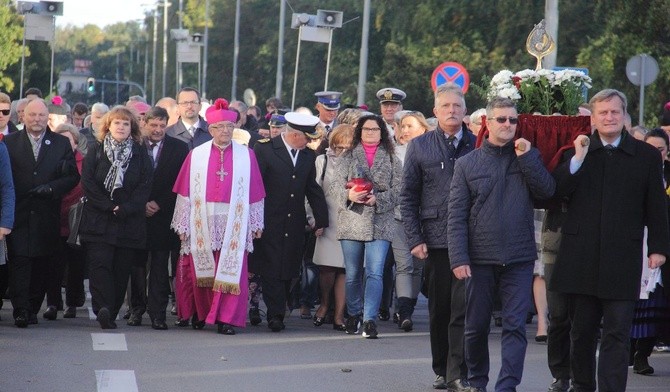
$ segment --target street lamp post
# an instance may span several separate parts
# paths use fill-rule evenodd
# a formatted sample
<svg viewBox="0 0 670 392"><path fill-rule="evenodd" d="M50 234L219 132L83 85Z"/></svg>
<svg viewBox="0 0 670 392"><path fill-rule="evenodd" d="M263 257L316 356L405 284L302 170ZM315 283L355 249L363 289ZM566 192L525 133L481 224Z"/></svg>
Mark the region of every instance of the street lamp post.
<svg viewBox="0 0 670 392"><path fill-rule="evenodd" d="M209 12L210 0L205 0L205 19L204 42L204 49L202 69L202 74L201 97L206 100L207 94L207 75L208 53L209 24Z"/></svg>
<svg viewBox="0 0 670 392"><path fill-rule="evenodd" d="M151 101L152 103L155 102L156 88L156 83L155 85L156 77L156 60L157 38L157 24L158 6L158 2L154 11L153 24L153 36L152 63L151 86L152 86Z"/></svg>
<svg viewBox="0 0 670 392"><path fill-rule="evenodd" d="M162 93L161 97L165 97L166 89L166 79L167 57L167 45L168 23L168 6L171 4L165 0L162 2L163 6L163 57L162 64L163 62L162 71Z"/></svg>

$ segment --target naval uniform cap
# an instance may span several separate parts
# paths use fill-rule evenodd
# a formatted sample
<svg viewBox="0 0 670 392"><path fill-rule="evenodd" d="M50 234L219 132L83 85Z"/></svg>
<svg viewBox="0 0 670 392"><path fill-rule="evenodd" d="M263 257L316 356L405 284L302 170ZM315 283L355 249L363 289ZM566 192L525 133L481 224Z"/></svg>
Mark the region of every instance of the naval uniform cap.
<svg viewBox="0 0 670 392"><path fill-rule="evenodd" d="M342 94L341 92L329 91L321 91L323 92L318 92L314 94L317 98L318 102L322 104L326 109L331 110L338 110L340 107L340 98Z"/></svg>
<svg viewBox="0 0 670 392"><path fill-rule="evenodd" d="M316 125L320 122L319 118L314 116L301 113L293 112L289 112L284 115L289 127L297 131L301 131L311 138L316 138L320 135L316 129Z"/></svg>
<svg viewBox="0 0 670 392"><path fill-rule="evenodd" d="M376 94L377 99L382 103L387 102L395 102L399 103L406 98L406 93L399 89L391 87L386 87L388 88L383 88L379 90Z"/></svg>
<svg viewBox="0 0 670 392"><path fill-rule="evenodd" d="M276 109L272 114L270 119L268 123L271 126L279 127L283 126L287 124L285 117L286 112L287 114L287 110L281 109Z"/></svg>

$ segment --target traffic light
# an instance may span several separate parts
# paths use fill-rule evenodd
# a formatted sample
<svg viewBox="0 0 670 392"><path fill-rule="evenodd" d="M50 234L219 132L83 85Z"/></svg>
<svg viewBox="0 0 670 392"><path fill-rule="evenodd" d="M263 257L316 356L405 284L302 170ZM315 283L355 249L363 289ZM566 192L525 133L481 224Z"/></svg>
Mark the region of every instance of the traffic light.
<svg viewBox="0 0 670 392"><path fill-rule="evenodd" d="M95 78L91 77L90 76L87 80L87 92L90 94L95 94Z"/></svg>

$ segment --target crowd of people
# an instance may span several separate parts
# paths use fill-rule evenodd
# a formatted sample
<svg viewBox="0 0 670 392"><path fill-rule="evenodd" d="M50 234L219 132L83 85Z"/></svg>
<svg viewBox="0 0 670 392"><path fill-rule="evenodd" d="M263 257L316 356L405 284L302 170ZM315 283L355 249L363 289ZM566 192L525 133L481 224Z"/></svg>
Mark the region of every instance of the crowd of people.
<svg viewBox="0 0 670 392"><path fill-rule="evenodd" d="M537 343L547 343L547 362L553 377L547 391L625 391L629 366L642 375L655 373L648 360L659 339L670 339L670 271L664 262L669 254L670 165L669 159L670 103L664 108L661 129L632 128L625 95L615 89L600 90L579 112L591 120L592 134L579 134L550 168L544 164L540 151L517 133L519 117L514 101L496 97L469 116L462 88L449 82L436 88L433 117L402 108L406 93L392 86L377 91L381 114L370 113L365 106L343 106L339 91L316 92L315 116L309 108L287 109L278 97L266 100L266 116L259 107L219 98L209 105L195 88L186 87L152 105L137 95L112 109L103 103L70 105L57 95L47 100L33 87L16 103L0 92L0 292L12 302L14 324L21 329L36 324L46 296L45 320L75 317L85 301L84 280L88 278L93 312L101 329L114 329L124 306L128 326L141 326L146 312L154 330L168 330L167 312L177 315L176 326L200 329L213 324L221 335L235 335L239 327L264 323L272 332L284 331L286 312L296 309L317 328L330 323L334 330L378 339L378 322L393 319L399 329L409 332L420 292L427 296L434 389L467 392L487 391L490 367L488 338L492 321L501 328L502 365L494 385L495 391L515 391L522 381L529 313L536 307L538 318ZM542 200L543 211L533 209Z"/></svg>

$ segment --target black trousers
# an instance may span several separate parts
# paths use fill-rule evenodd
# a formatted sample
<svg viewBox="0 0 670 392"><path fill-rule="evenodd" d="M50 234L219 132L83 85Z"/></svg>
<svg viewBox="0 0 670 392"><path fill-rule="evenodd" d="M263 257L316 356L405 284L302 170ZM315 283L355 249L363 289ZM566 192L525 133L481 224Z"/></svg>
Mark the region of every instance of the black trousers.
<svg viewBox="0 0 670 392"><path fill-rule="evenodd" d="M59 307L62 303L62 282L64 277L66 284L66 306L79 307L84 306L85 300L85 294L83 281L85 277L85 254L82 248L75 249L67 245L67 237L61 237L58 256L54 260L54 266L57 277L49 280L47 290L47 305Z"/></svg>
<svg viewBox="0 0 670 392"><path fill-rule="evenodd" d="M547 346L548 366L553 377L557 379L571 379L570 366L570 336L571 324L569 312L569 297L565 294L549 290L547 290L547 299L549 318L548 337ZM554 264L545 264L545 280L550 281L553 272Z"/></svg>
<svg viewBox="0 0 670 392"><path fill-rule="evenodd" d="M395 276L394 272L395 260L392 247L389 247L385 261L382 280L383 282L382 296L380 304L380 310L389 310L393 303L393 296L395 285Z"/></svg>
<svg viewBox="0 0 670 392"><path fill-rule="evenodd" d="M141 251L139 260L149 260L148 293L146 296L139 294L144 294L146 289L145 284L141 287L131 284L131 306L135 315L137 309L142 311L147 310L151 319L165 322L166 316L166 309L168 304L171 291L169 277L169 263L171 250L153 250L151 251ZM147 279L138 279L142 276L146 277L146 267L142 266L142 271L138 273L136 281L146 283ZM141 268L138 262L133 268L131 279L132 284L135 270Z"/></svg>
<svg viewBox="0 0 670 392"><path fill-rule="evenodd" d="M123 303L129 277L131 265L137 257L139 250L135 249L120 247L104 243L96 242L88 242L86 246L89 269L89 286L92 297L92 303L94 314L103 307L108 308L111 314L111 319L115 319Z"/></svg>
<svg viewBox="0 0 670 392"><path fill-rule="evenodd" d="M274 317L278 317L283 321L285 313L287 302L291 286L292 280L283 280L261 275L262 286L263 290L263 299L267 307L267 311L266 313L268 321Z"/></svg>
<svg viewBox="0 0 670 392"><path fill-rule="evenodd" d="M575 392L596 391L596 358L597 336L601 319L603 327L597 368L598 380L597 389L602 392L622 392L626 391L630 343L629 339L636 301L601 299L593 296L574 294L569 294L572 316L571 345L571 367L574 378L573 383Z"/></svg>
<svg viewBox="0 0 670 392"><path fill-rule="evenodd" d="M137 258L132 262L130 272L130 284L129 288L130 292L129 303L129 308L133 316L140 317L147 311L147 275L148 253L142 250L137 252Z"/></svg>
<svg viewBox="0 0 670 392"><path fill-rule="evenodd" d="M13 309L13 317L15 318L23 313L32 313L31 298L31 276L34 258L13 255L9 257L7 264L8 268L9 287Z"/></svg>
<svg viewBox="0 0 670 392"><path fill-rule="evenodd" d="M430 337L433 370L436 375L445 376L447 382L457 379L467 379L467 370L464 359L465 294L465 280L458 280L452 273L447 249L429 249L429 255L424 268L428 283L428 298Z"/></svg>

